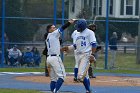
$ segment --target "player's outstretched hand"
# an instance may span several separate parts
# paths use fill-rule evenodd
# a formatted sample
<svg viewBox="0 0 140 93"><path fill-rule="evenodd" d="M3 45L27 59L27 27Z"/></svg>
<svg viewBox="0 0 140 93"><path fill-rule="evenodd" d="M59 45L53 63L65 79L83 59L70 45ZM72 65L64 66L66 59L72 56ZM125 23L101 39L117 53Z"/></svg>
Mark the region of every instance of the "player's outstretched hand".
<svg viewBox="0 0 140 93"><path fill-rule="evenodd" d="M65 46L61 48L61 52L68 52L69 48L68 50L68 46Z"/></svg>
<svg viewBox="0 0 140 93"><path fill-rule="evenodd" d="M75 19L71 19L68 21L72 24L77 20Z"/></svg>

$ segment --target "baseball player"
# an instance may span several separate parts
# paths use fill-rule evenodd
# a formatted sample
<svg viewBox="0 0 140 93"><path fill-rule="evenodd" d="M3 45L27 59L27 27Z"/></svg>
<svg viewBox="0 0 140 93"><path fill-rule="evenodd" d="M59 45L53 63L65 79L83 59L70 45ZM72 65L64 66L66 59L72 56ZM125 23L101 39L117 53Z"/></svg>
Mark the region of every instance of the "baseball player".
<svg viewBox="0 0 140 93"><path fill-rule="evenodd" d="M47 63L49 69L50 67L50 73L49 71L51 80L50 84L50 88L53 93L57 93L60 88L62 85L64 81L66 75L65 71L64 66L60 57L60 43L59 38L64 29L68 27L68 26L74 22L74 20L70 19L72 20L69 20L66 24L61 27L57 29L56 28L54 25L48 25L46 31L47 29L48 34L46 40L46 41L48 52Z"/></svg>
<svg viewBox="0 0 140 93"><path fill-rule="evenodd" d="M48 52L46 42L45 43L45 47L43 51L42 50L42 54L46 56L46 60L47 58L47 54ZM46 62L45 63L45 76L48 77L49 75L48 68ZM47 31L44 35L44 36L45 41L48 35L48 32ZM60 38L59 37L60 45L62 44L62 39Z"/></svg>
<svg viewBox="0 0 140 93"><path fill-rule="evenodd" d="M64 50L71 50L75 48L76 50L77 59L78 65L78 80L81 82L83 82L84 87L85 85L86 93L91 93L90 86L90 82L88 74L88 69L90 64L90 60L92 63L95 59L96 58L92 55L95 53L96 49L96 40L94 32L87 28L87 23L85 19L80 19L82 20L78 20L76 23L75 27L76 29L79 33L76 33L76 37L75 41L73 45L64 47Z"/></svg>

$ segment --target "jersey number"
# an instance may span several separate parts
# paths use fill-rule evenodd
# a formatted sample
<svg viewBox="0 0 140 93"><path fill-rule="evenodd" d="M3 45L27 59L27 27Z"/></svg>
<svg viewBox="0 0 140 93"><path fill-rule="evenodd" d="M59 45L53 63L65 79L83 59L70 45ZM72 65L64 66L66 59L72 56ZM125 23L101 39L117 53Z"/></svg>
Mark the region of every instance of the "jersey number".
<svg viewBox="0 0 140 93"><path fill-rule="evenodd" d="M86 46L86 42L82 41L81 42L81 46Z"/></svg>
<svg viewBox="0 0 140 93"><path fill-rule="evenodd" d="M49 49L50 47L50 43L49 39L47 39L48 45Z"/></svg>

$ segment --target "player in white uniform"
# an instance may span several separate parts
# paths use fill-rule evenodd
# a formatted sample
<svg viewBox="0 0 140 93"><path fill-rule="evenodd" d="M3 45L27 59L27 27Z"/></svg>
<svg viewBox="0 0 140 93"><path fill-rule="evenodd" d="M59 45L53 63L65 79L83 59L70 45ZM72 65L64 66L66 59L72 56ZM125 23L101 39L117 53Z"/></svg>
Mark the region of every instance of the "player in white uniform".
<svg viewBox="0 0 140 93"><path fill-rule="evenodd" d="M50 86L51 90L53 93L57 93L60 88L62 85L64 81L66 75L65 71L64 66L60 57L60 43L59 38L64 29L68 27L70 24L74 22L74 20L69 20L68 23L67 23L61 27L57 29L56 28L54 25L48 25L46 31L47 29L48 35L46 39L46 42L48 51L47 64L49 68L50 66L50 73L49 71L51 80Z"/></svg>
<svg viewBox="0 0 140 93"><path fill-rule="evenodd" d="M64 50L68 50L66 49L70 50L74 48L76 49L77 60L78 64L78 80L82 82L86 89L86 93L91 93L90 87L90 83L88 74L88 70L90 63L91 60L93 62L95 59L96 58L92 55L95 53L96 49L96 40L94 32L89 29L87 29L87 24L86 20L82 19L80 21L79 19L76 23L76 27L75 25L76 30L80 33L76 33L76 39L74 43L75 44L67 47L64 47Z"/></svg>
<svg viewBox="0 0 140 93"><path fill-rule="evenodd" d="M20 58L22 55L21 51L17 48L17 45L13 45L15 46L7 51L9 52L8 55L11 67L12 66L13 66L17 63L19 63Z"/></svg>

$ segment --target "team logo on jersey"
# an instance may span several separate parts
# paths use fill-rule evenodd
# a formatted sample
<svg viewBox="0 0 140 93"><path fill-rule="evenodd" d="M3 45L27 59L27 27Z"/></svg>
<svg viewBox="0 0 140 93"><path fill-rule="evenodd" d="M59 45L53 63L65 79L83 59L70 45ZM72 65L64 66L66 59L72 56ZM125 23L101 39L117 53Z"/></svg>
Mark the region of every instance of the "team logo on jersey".
<svg viewBox="0 0 140 93"><path fill-rule="evenodd" d="M76 40L81 39L85 40L86 38L84 36L80 36L76 38Z"/></svg>

